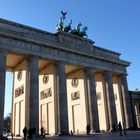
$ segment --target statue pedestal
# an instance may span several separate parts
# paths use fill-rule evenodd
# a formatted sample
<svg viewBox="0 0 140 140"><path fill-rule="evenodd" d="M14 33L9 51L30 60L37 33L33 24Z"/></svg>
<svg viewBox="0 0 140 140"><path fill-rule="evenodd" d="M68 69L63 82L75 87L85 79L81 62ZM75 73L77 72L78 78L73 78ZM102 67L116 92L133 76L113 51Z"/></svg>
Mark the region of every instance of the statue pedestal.
<svg viewBox="0 0 140 140"><path fill-rule="evenodd" d="M84 37L80 37L76 35L70 34L72 33L67 33L60 31L61 32L57 32L56 34L58 37L59 42L62 44L64 44L70 48L75 49L79 49L85 51L83 52L88 51L90 54L92 50L93 51L94 46L93 45L95 42L91 40L83 38Z"/></svg>

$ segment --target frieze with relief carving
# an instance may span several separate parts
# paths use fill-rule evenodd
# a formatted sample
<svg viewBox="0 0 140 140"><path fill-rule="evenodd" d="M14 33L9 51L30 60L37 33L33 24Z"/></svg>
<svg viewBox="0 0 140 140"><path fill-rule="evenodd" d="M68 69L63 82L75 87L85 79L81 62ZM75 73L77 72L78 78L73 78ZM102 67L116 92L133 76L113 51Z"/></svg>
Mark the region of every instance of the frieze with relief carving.
<svg viewBox="0 0 140 140"><path fill-rule="evenodd" d="M118 94L114 93L114 99L117 100L117 95Z"/></svg>
<svg viewBox="0 0 140 140"><path fill-rule="evenodd" d="M22 78L22 70L19 70L17 74L17 80L19 80L19 82Z"/></svg>
<svg viewBox="0 0 140 140"><path fill-rule="evenodd" d="M58 34L59 42L70 46L78 47L80 49L81 48L82 49L86 49L88 51L92 50L90 49L92 48L93 50L93 46L92 45L94 42L90 40L86 39L82 39L78 37L76 37L73 35L67 35L66 33L60 32L58 33L56 34Z"/></svg>
<svg viewBox="0 0 140 140"><path fill-rule="evenodd" d="M47 84L49 80L49 75L44 75L42 80L44 84Z"/></svg>
<svg viewBox="0 0 140 140"><path fill-rule="evenodd" d="M71 93L71 98L72 102L73 100L77 100L80 99L80 92L78 90L77 92Z"/></svg>
<svg viewBox="0 0 140 140"><path fill-rule="evenodd" d="M97 100L101 100L102 98L101 92L97 92L96 94Z"/></svg>
<svg viewBox="0 0 140 140"><path fill-rule="evenodd" d="M16 89L15 90L15 98L16 98L24 94L24 85L21 86Z"/></svg>
<svg viewBox="0 0 140 140"><path fill-rule="evenodd" d="M78 86L79 82L80 81L76 78L73 78L71 82L72 87L76 88Z"/></svg>
<svg viewBox="0 0 140 140"><path fill-rule="evenodd" d="M48 98L52 96L52 88L49 88L45 90L40 92L40 98L41 100L44 99Z"/></svg>

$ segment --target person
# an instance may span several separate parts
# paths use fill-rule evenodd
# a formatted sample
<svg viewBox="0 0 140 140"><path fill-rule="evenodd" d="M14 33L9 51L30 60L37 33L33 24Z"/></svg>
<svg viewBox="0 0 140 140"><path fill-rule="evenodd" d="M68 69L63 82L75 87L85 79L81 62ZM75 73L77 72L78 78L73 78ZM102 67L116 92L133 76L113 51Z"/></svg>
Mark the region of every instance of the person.
<svg viewBox="0 0 140 140"><path fill-rule="evenodd" d="M36 128L34 126L32 129L32 134L35 134L36 132Z"/></svg>
<svg viewBox="0 0 140 140"><path fill-rule="evenodd" d="M45 128L41 127L41 136L44 137L44 129Z"/></svg>
<svg viewBox="0 0 140 140"><path fill-rule="evenodd" d="M112 126L112 130L115 134L116 129L115 124L113 124Z"/></svg>
<svg viewBox="0 0 140 140"><path fill-rule="evenodd" d="M10 133L10 128L8 128L7 131L7 133Z"/></svg>
<svg viewBox="0 0 140 140"><path fill-rule="evenodd" d="M26 126L25 126L22 132L23 132L24 138L24 140L26 140L27 134L27 130Z"/></svg>
<svg viewBox="0 0 140 140"><path fill-rule="evenodd" d="M11 133L11 136L13 140L13 133Z"/></svg>
<svg viewBox="0 0 140 140"><path fill-rule="evenodd" d="M120 132L120 136L122 136L122 126L120 120L118 126Z"/></svg>
<svg viewBox="0 0 140 140"><path fill-rule="evenodd" d="M35 126L31 129L32 133L32 139L34 139L36 133L36 129Z"/></svg>
<svg viewBox="0 0 140 140"><path fill-rule="evenodd" d="M71 135L73 135L73 131L71 129L70 134Z"/></svg>
<svg viewBox="0 0 140 140"><path fill-rule="evenodd" d="M87 124L86 128L87 136L90 132L90 126L91 125Z"/></svg>
<svg viewBox="0 0 140 140"><path fill-rule="evenodd" d="M31 128L29 128L28 132L29 140L32 140L32 135L33 133Z"/></svg>
<svg viewBox="0 0 140 140"><path fill-rule="evenodd" d="M123 125L123 134L126 135L127 135L126 130L126 126L124 121L122 125Z"/></svg>

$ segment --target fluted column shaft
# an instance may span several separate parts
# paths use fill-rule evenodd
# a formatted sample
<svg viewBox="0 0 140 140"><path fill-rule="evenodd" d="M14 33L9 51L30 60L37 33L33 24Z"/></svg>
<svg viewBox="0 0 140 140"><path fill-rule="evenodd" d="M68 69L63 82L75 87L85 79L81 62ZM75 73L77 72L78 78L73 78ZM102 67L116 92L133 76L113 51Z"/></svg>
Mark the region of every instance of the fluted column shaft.
<svg viewBox="0 0 140 140"><path fill-rule="evenodd" d="M122 90L121 80L120 76L116 77L118 78L118 86L119 94L120 102L119 100L120 104L120 108L122 119L122 123L126 121L125 120L124 107L123 103Z"/></svg>
<svg viewBox="0 0 140 140"><path fill-rule="evenodd" d="M29 59L29 74L30 78L29 79L30 86L29 90L30 88L29 93L29 127L35 127L37 131L36 131L38 135L39 131L39 92L38 94L39 90L38 83L39 85L38 79L39 81L38 76L38 57L32 56L30 56Z"/></svg>
<svg viewBox="0 0 140 140"><path fill-rule="evenodd" d="M136 102L133 98L132 100L132 95L130 95L131 97L130 101L132 104L131 103L132 111L132 115L133 113L132 117L134 125L134 129L138 128L136 117L135 106L135 102Z"/></svg>
<svg viewBox="0 0 140 140"><path fill-rule="evenodd" d="M57 88L58 92L58 111L59 117L58 115L59 121L58 119L59 127L59 134L62 135L67 135L69 134L68 125L68 114L67 99L66 81L65 68L65 63L61 61L60 61L58 62L57 63L57 74L58 90Z"/></svg>
<svg viewBox="0 0 140 140"><path fill-rule="evenodd" d="M112 72L108 72L110 71L106 72L105 73L105 78L107 86L106 87L107 92L107 96L108 110L109 116L110 130L112 130L112 129L113 123L117 129L118 128L117 119L116 107L115 102L114 93L112 79Z"/></svg>
<svg viewBox="0 0 140 140"><path fill-rule="evenodd" d="M93 68L89 68L87 71L87 75L88 91L88 96L89 106L90 122L91 132L99 132L99 123L98 108L97 103L96 90L96 86L94 78L94 73Z"/></svg>
<svg viewBox="0 0 140 140"><path fill-rule="evenodd" d="M7 52L3 50L0 50L0 134L2 134L4 126L4 109L5 95L5 82L6 68L6 58Z"/></svg>
<svg viewBox="0 0 140 140"><path fill-rule="evenodd" d="M124 109L125 117L126 125L129 129L130 128L134 127L132 115L132 110L131 106L129 93L128 90L127 80L126 75L122 75L121 77L122 83L122 95L124 103Z"/></svg>

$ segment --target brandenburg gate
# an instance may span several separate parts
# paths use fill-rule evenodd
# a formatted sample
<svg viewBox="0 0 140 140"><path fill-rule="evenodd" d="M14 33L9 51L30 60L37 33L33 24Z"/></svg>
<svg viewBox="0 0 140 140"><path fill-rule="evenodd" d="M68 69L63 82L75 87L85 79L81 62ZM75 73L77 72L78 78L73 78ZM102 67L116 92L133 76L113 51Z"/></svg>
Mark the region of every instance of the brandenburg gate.
<svg viewBox="0 0 140 140"><path fill-rule="evenodd" d="M132 115L127 84L127 73L126 68L131 64L128 62L120 59L120 53L119 53L95 46L93 41L67 32L59 31L55 33L51 33L2 19L0 19L0 133L2 133L4 126L3 122L4 118L5 81L5 75L7 70L13 72L12 110L12 126L11 131L16 136L22 136L22 131L25 126L29 129L30 128L35 127L38 134L40 130L42 126L46 133L52 135L58 134L63 135L68 135L70 131L76 134L82 134L86 133L86 126L90 124L91 132L108 131L112 130L112 125L118 126L119 121L126 123L126 127L129 128L133 127Z"/></svg>

